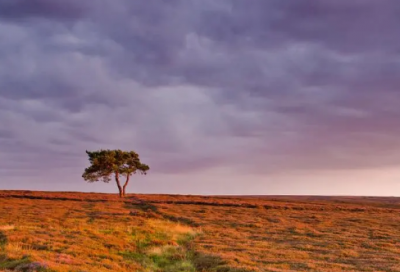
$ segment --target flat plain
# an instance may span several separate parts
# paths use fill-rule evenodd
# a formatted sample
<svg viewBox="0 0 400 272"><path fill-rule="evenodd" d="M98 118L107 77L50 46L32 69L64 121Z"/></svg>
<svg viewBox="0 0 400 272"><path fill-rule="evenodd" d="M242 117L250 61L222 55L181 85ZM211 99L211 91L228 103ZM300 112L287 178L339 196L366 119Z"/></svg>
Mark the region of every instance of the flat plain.
<svg viewBox="0 0 400 272"><path fill-rule="evenodd" d="M287 271L400 271L400 198L359 197L265 196L198 196L176 195L130 195L123 200L112 194L60 192L0 191L0 271L27 271L33 267L40 271L122 271L165 271L169 272L190 271L208 272Z"/></svg>

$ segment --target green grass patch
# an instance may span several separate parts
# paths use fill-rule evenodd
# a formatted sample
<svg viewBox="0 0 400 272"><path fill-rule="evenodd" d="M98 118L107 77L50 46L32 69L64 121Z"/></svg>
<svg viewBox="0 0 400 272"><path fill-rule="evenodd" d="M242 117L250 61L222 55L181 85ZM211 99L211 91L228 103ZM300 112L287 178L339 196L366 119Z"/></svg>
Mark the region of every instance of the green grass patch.
<svg viewBox="0 0 400 272"><path fill-rule="evenodd" d="M173 239L169 233L157 232L152 233L135 230L131 233L135 237L136 251L125 251L118 253L123 257L125 261L129 261L138 263L143 267L142 271L163 272L249 272L246 270L229 267L220 257L196 253L194 249L193 244L196 235L192 233L181 234L176 240L175 245L169 245Z"/></svg>
<svg viewBox="0 0 400 272"><path fill-rule="evenodd" d="M169 233L159 232L144 232L137 230L133 230L132 233L135 239L136 251L126 251L118 253L127 261L130 261L138 263L143 267L143 271L166 272L195 272L196 270L194 265L192 262L192 253L190 245L195 236L192 234L183 234L179 236L176 242L173 241L173 238ZM173 242L174 246L169 244Z"/></svg>
<svg viewBox="0 0 400 272"><path fill-rule="evenodd" d="M12 259L4 258L0 263L0 269L14 269L19 266L25 264L27 264L31 263L31 260L27 257L20 259Z"/></svg>

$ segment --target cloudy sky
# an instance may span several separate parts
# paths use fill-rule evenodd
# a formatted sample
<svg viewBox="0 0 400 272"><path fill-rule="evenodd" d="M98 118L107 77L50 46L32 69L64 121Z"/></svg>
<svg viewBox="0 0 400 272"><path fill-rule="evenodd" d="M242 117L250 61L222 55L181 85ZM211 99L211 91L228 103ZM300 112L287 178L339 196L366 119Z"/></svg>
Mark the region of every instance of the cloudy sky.
<svg viewBox="0 0 400 272"><path fill-rule="evenodd" d="M88 162L85 151L106 148L117 148L137 151L151 168L148 176L136 176L129 188L131 192L148 193L219 194L295 194L400 195L400 0L253 0L171 0L167 1L93 0L0 0L0 189L53 190L115 192L115 184L89 183L82 181L81 175Z"/></svg>

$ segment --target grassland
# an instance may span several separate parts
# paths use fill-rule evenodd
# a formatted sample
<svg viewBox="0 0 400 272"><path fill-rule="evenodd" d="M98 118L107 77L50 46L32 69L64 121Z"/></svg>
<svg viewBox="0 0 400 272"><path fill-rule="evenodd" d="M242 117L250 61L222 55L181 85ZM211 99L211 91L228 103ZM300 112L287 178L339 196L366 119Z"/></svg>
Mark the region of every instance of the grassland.
<svg viewBox="0 0 400 272"><path fill-rule="evenodd" d="M33 192L17 191L0 191L0 271L100 271L166 271L170 272L189 271L225 272L270 271L400 271L400 200L395 198L295 197L216 197L157 195L131 195L121 200L116 195L102 194Z"/></svg>

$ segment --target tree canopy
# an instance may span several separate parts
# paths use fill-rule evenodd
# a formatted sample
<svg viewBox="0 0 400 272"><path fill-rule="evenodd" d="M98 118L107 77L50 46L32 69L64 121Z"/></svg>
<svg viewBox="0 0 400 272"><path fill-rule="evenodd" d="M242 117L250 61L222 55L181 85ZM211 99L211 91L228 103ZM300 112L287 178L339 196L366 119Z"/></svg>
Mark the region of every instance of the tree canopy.
<svg viewBox="0 0 400 272"><path fill-rule="evenodd" d="M91 182L102 181L108 183L114 175L119 191L121 197L125 195L127 185L128 185L130 176L137 173L144 174L150 169L148 165L141 163L139 156L135 151L124 151L117 149L119 150L108 150L90 151L86 151L91 165L85 169L82 176L86 181ZM121 176L126 177L125 185L121 186L119 178Z"/></svg>

